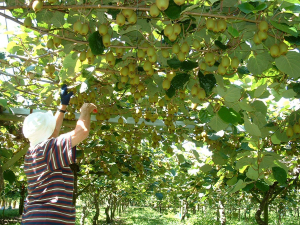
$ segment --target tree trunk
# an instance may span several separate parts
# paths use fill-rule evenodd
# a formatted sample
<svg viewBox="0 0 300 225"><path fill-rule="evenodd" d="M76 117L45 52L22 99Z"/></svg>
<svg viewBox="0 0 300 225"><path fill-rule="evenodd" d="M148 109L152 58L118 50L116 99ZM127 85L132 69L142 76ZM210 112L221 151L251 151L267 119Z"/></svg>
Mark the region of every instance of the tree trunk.
<svg viewBox="0 0 300 225"><path fill-rule="evenodd" d="M111 210L111 220L114 220L115 216L115 213L117 206L118 201L116 197L114 195L113 202L112 206L113 206Z"/></svg>
<svg viewBox="0 0 300 225"><path fill-rule="evenodd" d="M4 189L4 180L3 175L2 166L0 166L0 194Z"/></svg>
<svg viewBox="0 0 300 225"><path fill-rule="evenodd" d="M106 221L107 223L111 223L110 215L109 214L110 208L109 204L105 209Z"/></svg>
<svg viewBox="0 0 300 225"><path fill-rule="evenodd" d="M217 222L221 221L220 220L219 207L219 205L218 205L216 210Z"/></svg>
<svg viewBox="0 0 300 225"><path fill-rule="evenodd" d="M85 220L88 214L87 210L87 206L85 204L82 209L81 217L80 222L81 225L84 225L85 224Z"/></svg>
<svg viewBox="0 0 300 225"><path fill-rule="evenodd" d="M22 215L23 213L24 206L25 194L25 187L23 184L21 188L20 194L21 198L20 196L19 209L19 215Z"/></svg>
<svg viewBox="0 0 300 225"><path fill-rule="evenodd" d="M220 223L221 225L225 225L226 223L226 219L225 208L223 203L220 199L219 204L219 213Z"/></svg>
<svg viewBox="0 0 300 225"><path fill-rule="evenodd" d="M160 215L162 211L161 208L161 201L159 204L159 209Z"/></svg>
<svg viewBox="0 0 300 225"><path fill-rule="evenodd" d="M188 213L188 201L186 201L183 207L183 214L181 220L182 222L184 220Z"/></svg>
<svg viewBox="0 0 300 225"><path fill-rule="evenodd" d="M75 163L73 164L71 164L70 167L72 169L74 176L74 183L73 198L73 204L76 208L76 200L78 196L78 189L77 185L78 181L77 173L79 172L79 166Z"/></svg>
<svg viewBox="0 0 300 225"><path fill-rule="evenodd" d="M281 209L279 207L278 212L278 225L282 224L281 223L281 218L282 220L281 215Z"/></svg>
<svg viewBox="0 0 300 225"><path fill-rule="evenodd" d="M269 206L268 202L266 202L266 204L264 206L264 220L265 224L268 224L268 217L269 211L268 213L269 209L268 210Z"/></svg>
<svg viewBox="0 0 300 225"><path fill-rule="evenodd" d="M99 213L100 213L99 204L98 199L99 201L99 192L95 192L94 195L94 200L95 210L96 210L95 214L93 218L93 225L97 225L98 221Z"/></svg>

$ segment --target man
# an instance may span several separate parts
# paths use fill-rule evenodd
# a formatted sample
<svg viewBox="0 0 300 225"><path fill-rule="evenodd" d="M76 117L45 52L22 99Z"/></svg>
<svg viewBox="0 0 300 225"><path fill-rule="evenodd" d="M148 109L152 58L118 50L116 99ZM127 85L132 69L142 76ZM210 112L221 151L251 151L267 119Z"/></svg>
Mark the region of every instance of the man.
<svg viewBox="0 0 300 225"><path fill-rule="evenodd" d="M75 224L75 208L72 202L72 198L74 185L73 183L74 179L72 171L69 165L75 162L76 156L76 150L75 146L88 137L90 126L90 113L97 110L95 105L90 103L84 103L81 108L80 115L74 130L68 133L59 136L64 114L73 92L67 93L67 85L63 85L61 93L61 104L60 108L54 117L51 112L43 113L38 112L28 115L25 119L23 125L23 132L25 137L29 139L30 143L30 147L25 156L24 170L28 181L28 194L22 218L22 224L26 225L37 224L41 225L52 224Z"/></svg>

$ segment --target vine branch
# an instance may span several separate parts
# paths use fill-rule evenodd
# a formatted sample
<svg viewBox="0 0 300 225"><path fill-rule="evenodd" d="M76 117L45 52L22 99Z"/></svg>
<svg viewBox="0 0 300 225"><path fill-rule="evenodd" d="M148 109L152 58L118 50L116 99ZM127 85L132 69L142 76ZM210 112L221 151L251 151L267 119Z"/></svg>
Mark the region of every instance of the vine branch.
<svg viewBox="0 0 300 225"><path fill-rule="evenodd" d="M60 10L63 9L67 10L72 9L72 10L81 9L115 9L119 10L124 9L131 9L135 11L139 10L140 11L150 11L150 7L140 7L120 6L104 5L98 4L100 5L45 5L44 4L43 9L56 9ZM240 20L255 23L257 23L261 21L251 20L243 17L239 17L226 15L222 15L206 13L190 12L184 12L181 14L185 15L189 15L205 17L212 17L216 18L229 19ZM19 8L31 10L31 8L27 5L19 5L15 6L0 6L0 10L6 10L21 9Z"/></svg>

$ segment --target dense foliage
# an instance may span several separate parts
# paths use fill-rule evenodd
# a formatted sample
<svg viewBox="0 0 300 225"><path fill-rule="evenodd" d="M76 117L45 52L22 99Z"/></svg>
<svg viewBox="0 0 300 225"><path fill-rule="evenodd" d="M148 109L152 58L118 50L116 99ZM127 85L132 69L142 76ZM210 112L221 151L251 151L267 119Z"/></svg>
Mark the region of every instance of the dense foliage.
<svg viewBox="0 0 300 225"><path fill-rule="evenodd" d="M283 0L240 1L236 0L154 1L54 1L23 1L7 0L0 9L10 10L11 15L0 12L0 16L21 25L17 33L7 29L10 39L5 51L0 54L1 72L6 77L0 80L1 132L1 149L0 156L4 179L11 183L17 182L19 188L26 181L21 167L26 142L21 133L21 118L11 115L15 108L42 109L55 109L59 103L58 92L61 84L68 84L75 94L68 109L64 133L74 126L76 116L83 102L94 102L98 107L98 113L94 116L90 138L78 147L85 151L78 160L78 190L86 190L91 186L105 198L131 199L153 197L173 204L203 202L213 197L218 205L222 205L224 193L235 194L239 191L259 205L255 220L260 224L266 224L268 207L278 197L288 198L297 193L299 169L298 147L300 128L300 116L298 108L300 89L299 17L300 7L297 0ZM204 158L201 153L206 147L212 155ZM260 218L262 211L266 212L264 220ZM187 147L191 142L193 147Z"/></svg>

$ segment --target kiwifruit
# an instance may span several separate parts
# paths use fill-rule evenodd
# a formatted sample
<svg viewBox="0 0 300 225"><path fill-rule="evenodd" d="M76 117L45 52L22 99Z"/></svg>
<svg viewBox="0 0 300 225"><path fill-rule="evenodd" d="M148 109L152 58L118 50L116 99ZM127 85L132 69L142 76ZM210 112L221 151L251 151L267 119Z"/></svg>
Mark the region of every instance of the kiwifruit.
<svg viewBox="0 0 300 225"><path fill-rule="evenodd" d="M150 10L150 15L153 17L157 17L160 13L160 11L155 3L151 5Z"/></svg>
<svg viewBox="0 0 300 225"><path fill-rule="evenodd" d="M159 10L164 11L169 7L169 0L156 0L156 4Z"/></svg>

